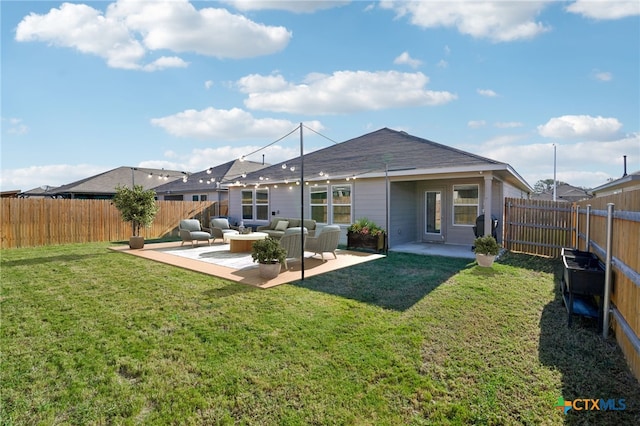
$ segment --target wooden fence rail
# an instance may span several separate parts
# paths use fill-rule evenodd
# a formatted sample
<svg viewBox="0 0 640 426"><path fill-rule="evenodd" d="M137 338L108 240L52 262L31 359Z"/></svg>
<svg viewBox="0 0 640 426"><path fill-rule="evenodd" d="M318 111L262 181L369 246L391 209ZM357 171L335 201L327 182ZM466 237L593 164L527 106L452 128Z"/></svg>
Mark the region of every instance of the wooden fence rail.
<svg viewBox="0 0 640 426"><path fill-rule="evenodd" d="M1 225L0 232L1 248L12 248L103 241L119 241L128 240L131 235L131 225L123 222L118 211L110 200L5 198L0 200ZM207 201L158 201L159 211L151 227L142 229L142 235L148 238L158 238L177 234L177 226L181 218L198 218L203 224L207 224L210 216L217 212L221 215L228 215L227 204L220 205Z"/></svg>

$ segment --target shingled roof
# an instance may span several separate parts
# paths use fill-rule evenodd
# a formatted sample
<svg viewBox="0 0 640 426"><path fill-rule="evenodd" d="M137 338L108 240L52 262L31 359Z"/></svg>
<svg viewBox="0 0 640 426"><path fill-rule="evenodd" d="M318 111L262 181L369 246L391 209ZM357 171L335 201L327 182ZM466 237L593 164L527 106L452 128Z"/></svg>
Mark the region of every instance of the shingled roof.
<svg viewBox="0 0 640 426"><path fill-rule="evenodd" d="M130 187L134 184L143 186L145 190L155 188L169 181L180 180L185 176L185 172L171 170L122 166L111 170L58 187L53 190L49 191L49 195L59 197L107 197L115 195L117 185L129 186Z"/></svg>
<svg viewBox="0 0 640 426"><path fill-rule="evenodd" d="M406 170L408 175L412 169L423 172L427 169L430 173L447 172L458 170L507 170L520 182L520 186L529 187L527 183L512 170L508 164L497 161L425 139L410 135L405 132L384 128L374 132L327 147L304 155L304 176L318 176L321 171L331 177L363 176L372 173L385 173L385 166L390 171ZM255 182L258 175L268 176L270 181L274 182L297 179L300 174L299 169L301 162L299 157L251 174L240 181ZM296 169L291 172L291 166ZM288 165L285 169L282 164Z"/></svg>
<svg viewBox="0 0 640 426"><path fill-rule="evenodd" d="M247 174L264 168L271 165L250 161L233 160L226 163L198 172L189 175L187 181L177 180L160 185L156 189L157 194L172 193L178 193L186 191L206 191L216 187L215 183L227 183L234 181L242 176L242 174Z"/></svg>

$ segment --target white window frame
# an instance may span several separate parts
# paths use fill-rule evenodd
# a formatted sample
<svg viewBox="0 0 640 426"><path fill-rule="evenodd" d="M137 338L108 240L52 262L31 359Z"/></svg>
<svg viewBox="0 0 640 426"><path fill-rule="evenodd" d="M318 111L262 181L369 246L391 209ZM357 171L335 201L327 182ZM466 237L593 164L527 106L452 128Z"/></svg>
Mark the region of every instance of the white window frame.
<svg viewBox="0 0 640 426"><path fill-rule="evenodd" d="M336 184L331 186L331 195L330 202L331 210L330 208L331 216L331 223L341 225L348 225L352 223L352 202L353 186L350 184ZM338 188L341 187L349 187L349 203L338 203L334 202L334 188ZM347 222L336 223L335 220L334 207L343 207L348 205L349 209L349 218Z"/></svg>
<svg viewBox="0 0 640 426"><path fill-rule="evenodd" d="M475 220L479 214L480 208L480 184L454 184L452 191L452 222L453 226L461 226L470 227L475 225ZM477 187L477 203L462 203L456 204L456 189L462 187ZM456 207L461 207L476 206L476 214L471 223L456 223Z"/></svg>
<svg viewBox="0 0 640 426"><path fill-rule="evenodd" d="M330 220L330 210L329 208L330 204L329 193L329 189L328 185L315 185L309 187L309 196L310 216L313 220L313 207L322 207L325 209L325 213L327 220L328 224ZM322 203L318 204L313 202L312 193L319 193L324 192L326 195L326 203ZM319 223L325 223L321 222L317 221Z"/></svg>

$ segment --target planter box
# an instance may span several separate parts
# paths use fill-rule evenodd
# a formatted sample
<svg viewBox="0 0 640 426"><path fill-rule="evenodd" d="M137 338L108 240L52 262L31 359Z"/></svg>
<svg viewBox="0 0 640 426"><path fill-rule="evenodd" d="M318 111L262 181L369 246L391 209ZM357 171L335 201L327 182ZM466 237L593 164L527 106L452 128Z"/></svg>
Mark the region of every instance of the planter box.
<svg viewBox="0 0 640 426"><path fill-rule="evenodd" d="M384 250L385 246L385 238L386 234L381 234L376 236L357 233L347 232L347 249L353 248L360 249L364 249L376 251L380 251Z"/></svg>

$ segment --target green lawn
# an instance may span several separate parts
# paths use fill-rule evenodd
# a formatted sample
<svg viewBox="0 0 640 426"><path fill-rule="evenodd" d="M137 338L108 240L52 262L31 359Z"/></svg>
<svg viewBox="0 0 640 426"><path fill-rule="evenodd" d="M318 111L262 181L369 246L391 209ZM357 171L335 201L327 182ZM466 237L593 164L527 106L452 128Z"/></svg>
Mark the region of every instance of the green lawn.
<svg viewBox="0 0 640 426"><path fill-rule="evenodd" d="M604 341L590 320L578 320L568 330L556 283L557 262L526 256L507 255L492 269L482 269L467 260L393 253L386 258L265 291L108 250L106 244L85 244L1 251L1 424L355 424L360 425L439 424L640 424L640 386L629 371L614 339ZM625 411L570 411L566 416L555 408L558 398L625 399Z"/></svg>

